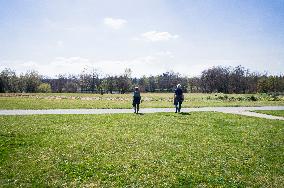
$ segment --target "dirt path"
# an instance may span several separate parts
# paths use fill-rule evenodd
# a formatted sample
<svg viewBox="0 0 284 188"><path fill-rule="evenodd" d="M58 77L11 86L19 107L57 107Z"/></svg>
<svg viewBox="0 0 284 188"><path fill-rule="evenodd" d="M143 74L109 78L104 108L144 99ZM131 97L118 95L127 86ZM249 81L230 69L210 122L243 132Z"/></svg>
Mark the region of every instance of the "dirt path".
<svg viewBox="0 0 284 188"><path fill-rule="evenodd" d="M133 109L51 109L49 110L0 110L0 115L25 115L46 114L104 114L127 113L133 113ZM284 117L281 117L263 114L259 113L251 112L249 111L260 110L284 110L284 106L264 106L262 107L213 107L191 108L184 108L183 107L182 112L190 112L201 111L210 112L208 111L227 113L236 114L255 117L270 119L273 119L284 120ZM142 108L139 113L147 113L168 112L174 112L174 108Z"/></svg>

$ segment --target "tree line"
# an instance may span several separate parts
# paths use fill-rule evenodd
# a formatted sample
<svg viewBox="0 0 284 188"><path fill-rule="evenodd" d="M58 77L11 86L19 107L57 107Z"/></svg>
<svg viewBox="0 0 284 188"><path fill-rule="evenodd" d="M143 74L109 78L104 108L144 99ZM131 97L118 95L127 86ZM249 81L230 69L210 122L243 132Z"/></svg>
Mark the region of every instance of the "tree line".
<svg viewBox="0 0 284 188"><path fill-rule="evenodd" d="M0 76L0 92L25 92L29 93L40 92L52 92L61 93L65 92L100 93L126 93L132 91L134 86L139 86L141 91L146 92L172 92L177 84L180 83L184 91L187 92L198 93L196 92L209 93L215 92L224 93L253 93L284 92L284 75L270 75L253 72L241 66L234 67L216 66L203 71L199 77L188 77L172 71L167 72L154 76L143 76L139 78L133 77L131 75L131 69L125 69L124 73L120 75L104 75L96 70L85 70L78 75L59 75L55 78L44 77L35 71L28 71L23 74L17 75L15 71L7 68L1 71Z"/></svg>

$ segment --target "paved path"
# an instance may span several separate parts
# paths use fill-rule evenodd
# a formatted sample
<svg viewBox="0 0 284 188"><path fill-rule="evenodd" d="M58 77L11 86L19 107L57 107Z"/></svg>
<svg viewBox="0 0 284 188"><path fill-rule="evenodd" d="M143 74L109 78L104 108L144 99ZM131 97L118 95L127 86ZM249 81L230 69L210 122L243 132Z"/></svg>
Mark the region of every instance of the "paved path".
<svg viewBox="0 0 284 188"><path fill-rule="evenodd" d="M45 114L104 114L127 113L133 113L133 109L52 109L50 110L0 110L0 115L24 115ZM284 120L284 118L282 117L275 116L258 113L252 112L249 111L260 110L284 110L284 106L264 106L262 107L212 107L190 108L183 108L182 111L183 112L208 111L227 113L243 115L247 116L260 117L260 118L273 119ZM174 108L142 108L139 113L146 113L167 112L174 112Z"/></svg>

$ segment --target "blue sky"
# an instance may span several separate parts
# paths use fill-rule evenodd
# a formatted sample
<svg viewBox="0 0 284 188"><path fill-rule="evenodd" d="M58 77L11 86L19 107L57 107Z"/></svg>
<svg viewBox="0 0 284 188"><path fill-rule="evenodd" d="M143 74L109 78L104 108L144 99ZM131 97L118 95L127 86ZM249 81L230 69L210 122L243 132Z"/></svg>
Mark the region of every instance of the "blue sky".
<svg viewBox="0 0 284 188"><path fill-rule="evenodd" d="M284 0L133 0L47 0L0 0L0 70L8 67L14 69L19 73L34 69L43 75L54 76L58 74L70 73L75 74L79 73L84 69L95 69L105 74L121 74L125 68L132 68L133 76L154 75L171 70L190 76L200 75L201 71L210 67L219 65L228 66L234 66L241 65L253 71L266 72L273 74L284 73Z"/></svg>

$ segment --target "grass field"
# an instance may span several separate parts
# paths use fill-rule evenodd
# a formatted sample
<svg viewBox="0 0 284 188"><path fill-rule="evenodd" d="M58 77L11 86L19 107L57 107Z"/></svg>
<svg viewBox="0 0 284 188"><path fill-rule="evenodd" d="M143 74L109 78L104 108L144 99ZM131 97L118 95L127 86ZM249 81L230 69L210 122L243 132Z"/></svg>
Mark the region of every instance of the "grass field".
<svg viewBox="0 0 284 188"><path fill-rule="evenodd" d="M260 111L256 111L254 112L263 113L265 114L277 116L284 117L284 110L258 110Z"/></svg>
<svg viewBox="0 0 284 188"><path fill-rule="evenodd" d="M132 98L131 94L106 94L102 95L96 94L85 94L75 93L71 94L67 93L60 94L56 93L46 94L40 94L0 94L0 109L57 109L80 108L132 108L131 104ZM223 94L185 94L185 100L182 107L194 107L217 106L259 106L284 105L284 96L276 97L272 97L266 94L231 94L227 95ZM141 108L173 107L173 94L167 93L142 93L142 101Z"/></svg>
<svg viewBox="0 0 284 188"><path fill-rule="evenodd" d="M0 116L0 185L4 187L113 187L206 187L282 187L284 183L284 121L261 119L228 114L204 112L186 114L163 113L138 115L130 114L100 115L44 115L22 116Z"/></svg>

